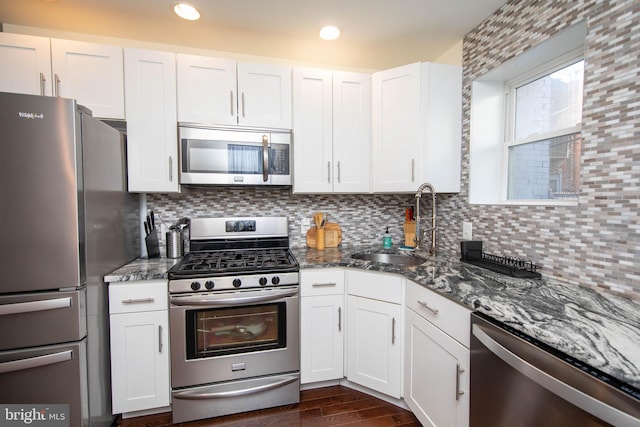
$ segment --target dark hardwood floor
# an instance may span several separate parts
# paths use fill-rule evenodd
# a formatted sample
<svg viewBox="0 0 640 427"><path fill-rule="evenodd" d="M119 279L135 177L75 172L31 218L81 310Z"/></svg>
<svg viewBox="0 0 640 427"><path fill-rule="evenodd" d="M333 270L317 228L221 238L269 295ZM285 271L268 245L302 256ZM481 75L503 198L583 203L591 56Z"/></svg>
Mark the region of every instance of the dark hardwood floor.
<svg viewBox="0 0 640 427"><path fill-rule="evenodd" d="M222 427L253 427L276 426L280 427L295 426L320 426L381 427L392 426L419 427L421 425L411 412L402 409L384 401L370 396L364 393L341 386L333 386L323 388L301 391L301 403L295 405L291 405L220 417L179 424L185 427L207 427L211 426ZM117 419L113 425L117 427L159 427L171 425L171 413L126 419Z"/></svg>

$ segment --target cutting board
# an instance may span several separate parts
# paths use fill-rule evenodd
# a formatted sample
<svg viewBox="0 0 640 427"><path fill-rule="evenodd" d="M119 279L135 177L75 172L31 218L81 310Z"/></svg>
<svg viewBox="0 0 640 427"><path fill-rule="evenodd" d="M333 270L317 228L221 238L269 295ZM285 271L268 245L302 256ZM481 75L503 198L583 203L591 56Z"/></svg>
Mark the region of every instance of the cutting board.
<svg viewBox="0 0 640 427"><path fill-rule="evenodd" d="M342 234L340 226L336 223L329 222L325 224L325 248L337 247L341 243L342 239ZM316 244L317 228L314 226L307 231L306 236L306 242L308 247L312 248L316 248Z"/></svg>

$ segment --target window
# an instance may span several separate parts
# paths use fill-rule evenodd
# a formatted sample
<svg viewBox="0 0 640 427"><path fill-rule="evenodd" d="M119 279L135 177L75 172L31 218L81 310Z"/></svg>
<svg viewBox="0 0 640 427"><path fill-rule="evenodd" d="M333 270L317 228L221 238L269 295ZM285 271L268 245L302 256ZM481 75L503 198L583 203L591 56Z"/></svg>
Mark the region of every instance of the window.
<svg viewBox="0 0 640 427"><path fill-rule="evenodd" d="M505 145L507 200L577 199L578 193L581 138L582 104L584 61L575 57L560 63L552 64L552 68L523 80L513 80L506 85L508 103L506 124L507 128Z"/></svg>

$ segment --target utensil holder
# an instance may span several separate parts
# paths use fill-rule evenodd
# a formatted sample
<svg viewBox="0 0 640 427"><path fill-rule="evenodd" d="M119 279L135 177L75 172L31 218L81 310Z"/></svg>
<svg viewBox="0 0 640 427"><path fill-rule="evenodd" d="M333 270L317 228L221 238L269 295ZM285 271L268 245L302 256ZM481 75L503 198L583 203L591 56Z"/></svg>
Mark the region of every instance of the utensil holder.
<svg viewBox="0 0 640 427"><path fill-rule="evenodd" d="M320 250L324 250L325 248L325 232L324 228L318 228L316 238L316 249Z"/></svg>
<svg viewBox="0 0 640 427"><path fill-rule="evenodd" d="M167 231L166 234L166 258L180 258L183 256L184 248L182 236L182 233L178 231Z"/></svg>

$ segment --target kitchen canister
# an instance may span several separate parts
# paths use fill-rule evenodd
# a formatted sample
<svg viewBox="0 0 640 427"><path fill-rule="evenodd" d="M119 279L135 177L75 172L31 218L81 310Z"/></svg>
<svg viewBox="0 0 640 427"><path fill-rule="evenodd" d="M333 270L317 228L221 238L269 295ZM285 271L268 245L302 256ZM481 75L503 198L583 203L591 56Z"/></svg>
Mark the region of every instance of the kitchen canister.
<svg viewBox="0 0 640 427"><path fill-rule="evenodd" d="M177 230L171 230L166 233L166 258L179 258L183 257L184 247L181 231Z"/></svg>

